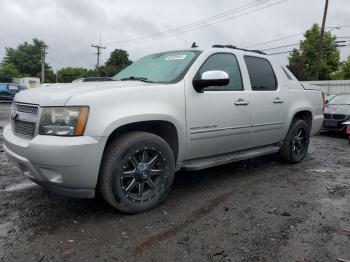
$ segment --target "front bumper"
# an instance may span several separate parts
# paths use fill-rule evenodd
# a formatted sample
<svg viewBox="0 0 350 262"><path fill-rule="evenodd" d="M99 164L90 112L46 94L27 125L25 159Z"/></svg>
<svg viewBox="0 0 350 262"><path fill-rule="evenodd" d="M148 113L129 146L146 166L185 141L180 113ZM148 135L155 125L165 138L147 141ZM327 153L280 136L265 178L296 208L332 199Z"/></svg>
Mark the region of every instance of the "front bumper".
<svg viewBox="0 0 350 262"><path fill-rule="evenodd" d="M93 198L95 194L95 190L98 178L100 164L104 147L104 139L86 136L78 137L67 137L45 136L37 135L31 140L17 136L12 131L9 124L3 131L4 143L3 147L5 151L16 164L24 175L35 182L53 191L66 196L82 198Z"/></svg>

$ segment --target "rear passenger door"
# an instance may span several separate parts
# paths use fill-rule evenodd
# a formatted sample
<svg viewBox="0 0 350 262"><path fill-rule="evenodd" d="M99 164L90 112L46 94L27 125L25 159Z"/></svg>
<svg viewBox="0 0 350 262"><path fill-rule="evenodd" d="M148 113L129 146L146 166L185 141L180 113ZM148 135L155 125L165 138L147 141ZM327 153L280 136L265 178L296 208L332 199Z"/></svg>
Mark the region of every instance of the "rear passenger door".
<svg viewBox="0 0 350 262"><path fill-rule="evenodd" d="M287 116L286 101L286 90L279 85L278 80L270 61L262 57L252 56L245 56L244 58L248 72L252 91L252 124L251 135L249 143L249 147L255 147L267 145L279 142L283 139L283 130Z"/></svg>

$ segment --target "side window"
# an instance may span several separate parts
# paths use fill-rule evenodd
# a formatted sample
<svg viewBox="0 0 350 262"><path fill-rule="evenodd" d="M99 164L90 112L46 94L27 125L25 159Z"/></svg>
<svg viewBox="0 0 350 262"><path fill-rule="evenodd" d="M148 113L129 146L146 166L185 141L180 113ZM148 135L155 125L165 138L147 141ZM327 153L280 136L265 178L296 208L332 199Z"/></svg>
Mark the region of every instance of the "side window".
<svg viewBox="0 0 350 262"><path fill-rule="evenodd" d="M211 56L206 60L200 69L195 78L199 78L204 72L209 71L217 70L224 71L229 74L230 81L228 85L220 87L209 87L204 89L204 91L238 91L243 90L243 86L242 81L241 74L238 62L236 58L233 54L222 53L218 53Z"/></svg>
<svg viewBox="0 0 350 262"><path fill-rule="evenodd" d="M245 56L245 60L247 67L249 75L252 88L252 90L259 91L267 91L276 90L277 88L277 81L272 67L269 61L265 59L257 57L249 56Z"/></svg>
<svg viewBox="0 0 350 262"><path fill-rule="evenodd" d="M0 84L0 91L7 91L7 85L3 84Z"/></svg>

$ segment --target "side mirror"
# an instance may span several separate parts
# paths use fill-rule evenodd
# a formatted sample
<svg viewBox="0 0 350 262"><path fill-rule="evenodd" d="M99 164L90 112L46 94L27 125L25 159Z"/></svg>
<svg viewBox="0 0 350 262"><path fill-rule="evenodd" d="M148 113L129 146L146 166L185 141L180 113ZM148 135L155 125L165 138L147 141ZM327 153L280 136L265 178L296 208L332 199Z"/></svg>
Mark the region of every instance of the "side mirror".
<svg viewBox="0 0 350 262"><path fill-rule="evenodd" d="M198 92L202 92L205 87L214 86L223 86L228 85L230 81L228 73L227 73L223 71L205 71L200 77L200 79L194 79L193 81L193 85L196 91Z"/></svg>

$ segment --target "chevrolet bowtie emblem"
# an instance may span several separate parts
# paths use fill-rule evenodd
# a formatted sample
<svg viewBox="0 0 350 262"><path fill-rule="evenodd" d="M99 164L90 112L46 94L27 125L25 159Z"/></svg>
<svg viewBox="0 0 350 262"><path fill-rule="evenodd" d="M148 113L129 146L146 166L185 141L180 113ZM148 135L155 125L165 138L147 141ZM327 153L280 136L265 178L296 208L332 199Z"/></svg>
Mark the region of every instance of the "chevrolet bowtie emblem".
<svg viewBox="0 0 350 262"><path fill-rule="evenodd" d="M18 115L16 112L12 112L11 114L11 118L14 122L15 121Z"/></svg>

